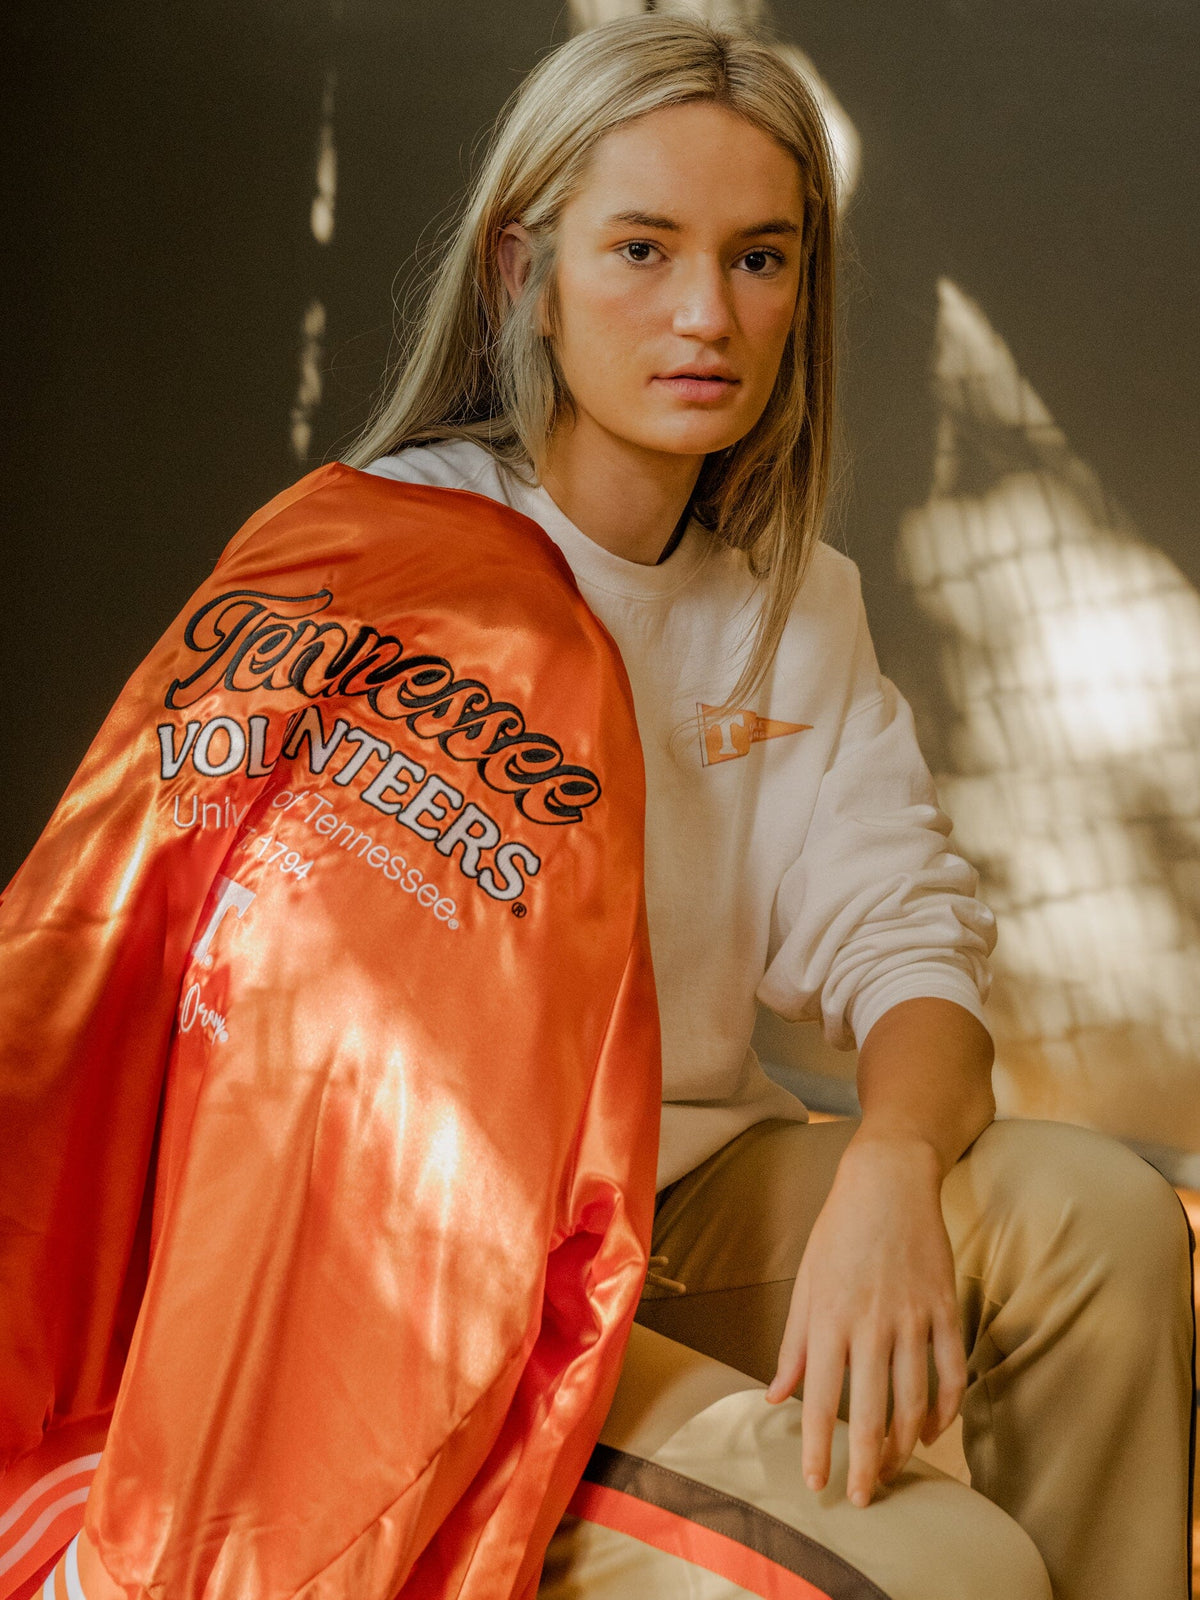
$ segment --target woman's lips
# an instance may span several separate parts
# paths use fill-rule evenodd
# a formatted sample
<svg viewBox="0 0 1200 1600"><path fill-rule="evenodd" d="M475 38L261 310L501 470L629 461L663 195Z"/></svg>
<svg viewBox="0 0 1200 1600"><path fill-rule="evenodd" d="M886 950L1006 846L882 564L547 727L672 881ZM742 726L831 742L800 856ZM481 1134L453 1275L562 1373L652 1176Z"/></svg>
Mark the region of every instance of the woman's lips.
<svg viewBox="0 0 1200 1600"><path fill-rule="evenodd" d="M714 376L703 377L695 375L656 376L652 381L657 385L663 387L680 398L691 401L710 402L723 399L738 386L739 380Z"/></svg>

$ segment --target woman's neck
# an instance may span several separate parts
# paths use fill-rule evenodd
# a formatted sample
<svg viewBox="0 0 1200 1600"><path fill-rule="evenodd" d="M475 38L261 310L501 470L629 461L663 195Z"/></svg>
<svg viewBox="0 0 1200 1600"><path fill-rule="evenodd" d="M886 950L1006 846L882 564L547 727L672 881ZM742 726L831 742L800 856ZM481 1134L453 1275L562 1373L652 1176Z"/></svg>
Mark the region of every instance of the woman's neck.
<svg viewBox="0 0 1200 1600"><path fill-rule="evenodd" d="M586 536L618 557L644 565L654 565L664 556L684 515L698 479L704 457L645 450L621 440L585 417L557 429L549 442L541 480L556 505Z"/></svg>

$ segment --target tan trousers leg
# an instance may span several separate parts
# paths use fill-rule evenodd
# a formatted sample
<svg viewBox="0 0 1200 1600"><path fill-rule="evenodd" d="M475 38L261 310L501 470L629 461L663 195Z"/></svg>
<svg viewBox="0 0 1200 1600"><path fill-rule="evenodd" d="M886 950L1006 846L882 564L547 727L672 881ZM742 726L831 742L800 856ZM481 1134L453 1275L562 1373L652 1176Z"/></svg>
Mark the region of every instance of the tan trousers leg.
<svg viewBox="0 0 1200 1600"><path fill-rule="evenodd" d="M638 1319L670 1339L635 1330L591 1485L581 1485L583 1518L566 1518L548 1558L542 1600L610 1600L637 1594L709 1600L769 1591L781 1568L721 1563L720 1550L769 1549L811 1586L795 1594L904 1600L1047 1600L1050 1578L1056 1600L1182 1600L1189 1594L1189 1435L1193 1417L1190 1231L1175 1195L1155 1171L1110 1139L1059 1123L1007 1122L991 1125L945 1180L942 1204L956 1259L970 1382L962 1413L972 1490L916 1462L863 1512L845 1501L846 1428L838 1425L831 1484L813 1496L800 1474L801 1402L766 1407L757 1384L771 1377L795 1270L853 1124L772 1124L754 1127L664 1194L656 1222L654 1247L689 1293L644 1301ZM605 1515L604 1507L638 1506L638 1495L675 1505L659 1527ZM733 1543L688 1542L689 1501L706 1527L724 1526ZM602 1484L629 1488L624 1500Z"/></svg>

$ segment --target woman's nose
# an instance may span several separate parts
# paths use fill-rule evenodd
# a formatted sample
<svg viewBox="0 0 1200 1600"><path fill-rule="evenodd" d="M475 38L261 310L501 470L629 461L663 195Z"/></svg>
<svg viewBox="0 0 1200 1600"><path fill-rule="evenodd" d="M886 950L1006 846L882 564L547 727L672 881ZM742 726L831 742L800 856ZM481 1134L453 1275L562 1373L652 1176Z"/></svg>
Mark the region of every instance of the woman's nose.
<svg viewBox="0 0 1200 1600"><path fill-rule="evenodd" d="M678 334L711 341L728 336L733 330L733 316L729 285L719 261L704 259L685 265L677 280L677 294L673 314L673 331Z"/></svg>

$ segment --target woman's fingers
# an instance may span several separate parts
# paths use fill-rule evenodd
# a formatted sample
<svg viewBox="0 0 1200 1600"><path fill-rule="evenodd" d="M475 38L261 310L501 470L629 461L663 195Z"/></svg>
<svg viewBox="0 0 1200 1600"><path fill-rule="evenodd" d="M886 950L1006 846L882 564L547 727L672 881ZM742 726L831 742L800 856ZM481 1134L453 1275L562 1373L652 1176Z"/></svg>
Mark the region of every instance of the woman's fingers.
<svg viewBox="0 0 1200 1600"><path fill-rule="evenodd" d="M909 1459L926 1420L928 1412L928 1362L929 1342L927 1330L912 1329L898 1338L892 1357L893 1412L880 1470L880 1480L888 1484L897 1476Z"/></svg>
<svg viewBox="0 0 1200 1600"><path fill-rule="evenodd" d="M781 1401L793 1393L805 1374L808 1330L808 1316L807 1299L802 1277L798 1277L796 1282L782 1339L775 1374L766 1392L766 1399L773 1403Z"/></svg>
<svg viewBox="0 0 1200 1600"><path fill-rule="evenodd" d="M932 1443L950 1424L958 1414L965 1394L967 1379L966 1355L956 1310L935 1317L932 1332L933 1353L938 1379L938 1392L936 1404L930 1414L929 1423L920 1435L925 1443Z"/></svg>
<svg viewBox="0 0 1200 1600"><path fill-rule="evenodd" d="M776 1372L766 1392L766 1399L772 1403L777 1403L791 1396L805 1378L807 1362L807 1345L802 1339L791 1348L781 1347Z"/></svg>
<svg viewBox="0 0 1200 1600"><path fill-rule="evenodd" d="M849 1466L846 1494L853 1504L863 1507L869 1504L877 1481L885 1437L890 1348L875 1333L865 1333L855 1340L851 1360L849 1435Z"/></svg>
<svg viewBox="0 0 1200 1600"><path fill-rule="evenodd" d="M862 1334L850 1354L850 1391L848 1497L857 1506L869 1505L877 1482L891 1483L908 1462L919 1437L930 1444L956 1416L965 1390L966 1364L958 1326L943 1322L935 1333L934 1351L939 1380L937 1404L930 1410L928 1369L929 1337L912 1328L896 1336L892 1349L878 1334ZM815 1345L808 1353L804 1392L803 1471L810 1488L821 1490L828 1482L832 1441L846 1360L845 1351L835 1342ZM887 1423L889 1368L891 1375L893 1410L890 1428Z"/></svg>
<svg viewBox="0 0 1200 1600"><path fill-rule="evenodd" d="M829 1477L832 1440L846 1361L845 1347L834 1340L816 1338L809 1345L806 1365L802 1425L802 1469L809 1489L820 1491L826 1486Z"/></svg>

